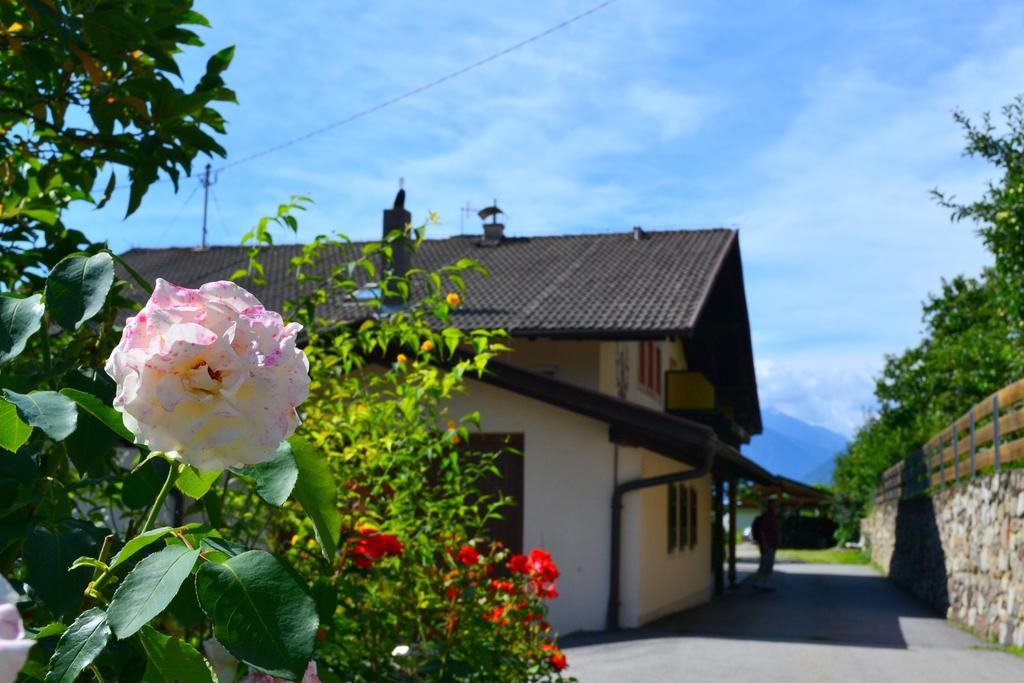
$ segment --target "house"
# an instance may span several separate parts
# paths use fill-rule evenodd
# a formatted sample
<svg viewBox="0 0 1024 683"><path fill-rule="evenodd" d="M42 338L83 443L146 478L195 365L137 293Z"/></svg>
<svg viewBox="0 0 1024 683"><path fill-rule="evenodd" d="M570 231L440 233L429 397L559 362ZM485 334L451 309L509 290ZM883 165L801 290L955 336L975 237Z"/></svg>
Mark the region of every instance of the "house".
<svg viewBox="0 0 1024 683"><path fill-rule="evenodd" d="M669 613L710 600L726 583L723 552L729 554L729 580L735 579L735 529L722 529L726 485L734 502L738 480L773 483L773 476L739 453L740 446L762 430L737 232L724 229L596 234L543 237L509 237L501 224L489 223L483 234L424 241L410 265L429 270L469 257L486 267L491 277L469 275L463 304L452 314L453 324L467 329L504 328L514 351L491 363L488 373L451 404L453 413L481 412L483 443L511 442L524 456L503 459L503 488L520 502L500 530L513 549L540 547L550 551L561 569L560 598L552 603L550 621L561 633L640 625ZM162 276L187 287L226 277L245 265L245 252L236 246L205 249L132 249L122 257L147 278ZM262 252L272 280L252 290L271 308L280 307L286 296L286 279L272 279L302 247L284 244ZM398 207L385 212L385 227L407 224L408 214Z"/></svg>

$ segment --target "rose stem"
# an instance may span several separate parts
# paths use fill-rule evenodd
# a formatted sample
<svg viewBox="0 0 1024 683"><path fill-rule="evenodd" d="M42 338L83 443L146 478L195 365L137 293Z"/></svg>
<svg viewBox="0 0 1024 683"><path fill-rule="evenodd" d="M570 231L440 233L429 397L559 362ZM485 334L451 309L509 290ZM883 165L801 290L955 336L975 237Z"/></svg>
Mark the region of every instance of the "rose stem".
<svg viewBox="0 0 1024 683"><path fill-rule="evenodd" d="M169 471L166 479L161 489L158 493L148 514L140 530L137 535L144 534L152 528L163 506L166 499L181 471L181 465L176 462L171 462Z"/></svg>

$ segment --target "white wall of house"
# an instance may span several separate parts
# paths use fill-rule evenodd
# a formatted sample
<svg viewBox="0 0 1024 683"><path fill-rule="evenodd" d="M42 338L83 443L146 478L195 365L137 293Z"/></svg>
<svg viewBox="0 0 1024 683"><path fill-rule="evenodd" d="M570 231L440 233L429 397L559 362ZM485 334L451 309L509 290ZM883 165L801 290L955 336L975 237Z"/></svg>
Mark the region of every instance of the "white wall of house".
<svg viewBox="0 0 1024 683"><path fill-rule="evenodd" d="M587 340L543 340L513 339L505 342L515 350L503 356L503 360L514 363L533 371L551 375L561 380L593 390L601 390L599 380L602 346L602 342Z"/></svg>
<svg viewBox="0 0 1024 683"><path fill-rule="evenodd" d="M608 440L608 424L470 379L466 393L455 397L448 407L453 416L479 410L484 433L524 433L524 549L543 548L551 552L562 573L557 585L561 596L550 603L549 621L561 633L604 629L610 580L611 524L611 498L615 483L690 468L644 449L617 447ZM667 490L664 486L628 494L623 505L620 625L628 628L709 599L712 578L710 568L709 477L690 482L700 492L697 547L670 553L667 549Z"/></svg>
<svg viewBox="0 0 1024 683"><path fill-rule="evenodd" d="M611 509L610 503L614 482L614 446L609 442L607 424L475 381L469 381L467 392L454 398L448 407L452 416L479 410L484 433L524 433L524 549L541 548L550 551L562 574L558 582L560 597L550 603L549 621L559 633L604 629L609 582Z"/></svg>
<svg viewBox="0 0 1024 683"><path fill-rule="evenodd" d="M685 483L698 493L697 543L691 548L668 550L668 486L661 486L632 492L624 499L622 561L623 597L620 615L620 627L635 627L663 616L710 600L713 587L713 575L711 569L710 516L710 474ZM693 469L645 449L619 447L620 481L658 476Z"/></svg>

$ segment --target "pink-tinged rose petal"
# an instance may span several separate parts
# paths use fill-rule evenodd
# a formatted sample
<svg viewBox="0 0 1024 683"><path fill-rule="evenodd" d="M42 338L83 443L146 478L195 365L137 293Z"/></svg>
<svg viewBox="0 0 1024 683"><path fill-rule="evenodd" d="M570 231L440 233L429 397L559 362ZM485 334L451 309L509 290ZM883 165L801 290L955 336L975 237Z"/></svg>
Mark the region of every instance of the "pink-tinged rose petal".
<svg viewBox="0 0 1024 683"><path fill-rule="evenodd" d="M35 642L25 638L23 625L20 614L15 604L18 598L17 594L6 580L0 577L0 683L13 683L16 679L28 656L29 651Z"/></svg>
<svg viewBox="0 0 1024 683"><path fill-rule="evenodd" d="M125 426L135 434L137 442L206 471L257 463L272 459L280 442L294 432L299 420L296 408L308 397L308 359L295 343L302 326L295 323L285 324L279 314L265 310L256 297L232 282L213 282L196 289L183 288L158 279L153 294L142 311L126 322L122 338L105 365L106 372L116 381L118 389L113 406L123 413Z"/></svg>

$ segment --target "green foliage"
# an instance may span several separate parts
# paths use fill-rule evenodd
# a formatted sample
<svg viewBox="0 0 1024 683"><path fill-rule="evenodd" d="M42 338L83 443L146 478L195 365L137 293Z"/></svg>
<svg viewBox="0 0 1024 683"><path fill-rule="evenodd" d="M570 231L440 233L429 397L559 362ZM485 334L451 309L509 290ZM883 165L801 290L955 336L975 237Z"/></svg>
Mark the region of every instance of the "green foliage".
<svg viewBox="0 0 1024 683"><path fill-rule="evenodd" d="M77 680L80 673L95 660L107 644L111 633L107 620L107 615L104 610L94 607L82 613L61 637L50 663L45 679L46 683L71 683Z"/></svg>
<svg viewBox="0 0 1024 683"><path fill-rule="evenodd" d="M62 441L75 431L77 423L77 410L74 402L62 394L51 391L35 391L28 394L21 394L5 389L3 393L6 400L14 405L21 421L30 426L38 428L56 442Z"/></svg>
<svg viewBox="0 0 1024 683"><path fill-rule="evenodd" d="M0 447L11 452L16 452L27 441L33 429L19 418L16 406L12 403L4 399L0 399Z"/></svg>
<svg viewBox="0 0 1024 683"><path fill-rule="evenodd" d="M67 330L77 330L85 322L97 314L102 308L114 280L114 262L109 253L101 252L90 256L85 254L73 254L66 257L53 267L46 279L46 308L54 320Z"/></svg>
<svg viewBox="0 0 1024 683"><path fill-rule="evenodd" d="M281 444L274 459L260 464L247 467L242 470L243 474L254 477L256 484L256 492L267 503L274 506L282 506L295 487L299 472L292 450L291 444L286 441Z"/></svg>
<svg viewBox="0 0 1024 683"><path fill-rule="evenodd" d="M295 575L268 552L252 550L230 558L221 564L205 563L196 575L196 590L201 608L214 623L214 634L230 653L269 674L295 680L300 679L312 655L318 623L314 602Z"/></svg>
<svg viewBox="0 0 1024 683"><path fill-rule="evenodd" d="M8 294L0 294L0 365L7 363L19 355L24 349L29 338L39 330L44 310L41 300L42 296L38 294L23 298L14 297Z"/></svg>
<svg viewBox="0 0 1024 683"><path fill-rule="evenodd" d="M139 643L146 653L147 666L141 683L176 683L180 681L186 681L198 683L217 683L217 678L206 659L194 648L179 638L160 633L145 625L140 632Z"/></svg>
<svg viewBox="0 0 1024 683"><path fill-rule="evenodd" d="M302 506L312 524L316 540L328 562L333 559L337 550L337 539L341 522L337 504L337 488L335 480L325 458L308 442L300 436L292 436L288 440L297 470L297 477L293 494L294 499Z"/></svg>
<svg viewBox="0 0 1024 683"><path fill-rule="evenodd" d="M967 142L965 155L984 159L994 165L1001 175L997 182L990 182L981 200L966 204L957 203L954 198L938 192L934 193L942 205L952 210L952 219L957 221L970 220L978 225L978 231L995 260L994 277L999 280L998 290L1004 317L1018 339L1024 331L1024 93L1003 108L1004 127L998 130L989 113L984 114L980 125L976 125L963 112L955 111L954 118L963 128Z"/></svg>
<svg viewBox="0 0 1024 683"><path fill-rule="evenodd" d="M123 319L152 286L114 254L64 223L64 210L76 200L102 208L127 174L130 214L161 174L177 184L199 156L224 153L213 136L225 130L214 104L235 99L221 79L233 50L216 52L198 84L183 85L175 60L182 50L202 44L191 27L207 25L188 0L96 0L84 8L67 0L39 2L0 3L0 53L5 81L0 96L0 228L5 238L0 269L0 518L0 573L25 589L18 606L28 630L41 633L25 676L34 680L214 680L200 649L211 631L247 668L297 680L314 658L326 680L432 680L541 681L560 677L552 667L555 635L542 623L551 586L524 571L496 589L489 574L508 560L508 551L489 539L488 525L509 500L480 492L484 481L497 475L494 454L466 450L475 417L449 420L444 404L503 347L498 333L455 330L448 317L473 263L465 260L434 273L394 271L395 251L417 248L425 230L400 231L358 252L346 239L317 238L291 265L299 294L285 313L307 326L313 397L300 409L304 427L283 445L273 463L223 472L198 472L138 445L114 404L117 389L102 370L123 329ZM260 250L272 243L271 228L296 229L295 213L310 201L296 196L248 234L250 283L264 279ZM327 300L352 302L362 285L382 295L362 303L368 319L361 327L342 328L317 312ZM323 266L327 250L343 250L350 263L337 269ZM171 495L174 522L153 529ZM467 563L464 551L478 548L480 558ZM399 644L410 647L406 657L391 654Z"/></svg>
<svg viewBox="0 0 1024 683"><path fill-rule="evenodd" d="M135 566L117 589L107 610L109 623L116 636L121 639L131 636L165 609L177 594L181 586L190 575L200 553L199 549L192 550L182 545L169 545L162 550L146 557Z"/></svg>
<svg viewBox="0 0 1024 683"><path fill-rule="evenodd" d="M859 535L859 525L883 471L920 448L932 436L990 394L1024 376L1024 339L1021 326L1024 319L1024 239L1020 221L1024 215L1024 100L1020 96L1004 110L1008 130L998 136L988 114L979 128L958 111L954 119L964 127L967 139L966 154L988 159L1003 173L999 183L990 183L983 200L967 205L956 204L951 197L935 192L941 204L953 210L953 220L970 219L978 223L981 236L995 258L995 267L984 271L979 279L959 276L941 282L941 291L924 301L922 342L900 354L888 356L875 388L878 409L858 430L846 453L837 458L834 476L836 493L832 513L839 526L837 541L855 540Z"/></svg>

